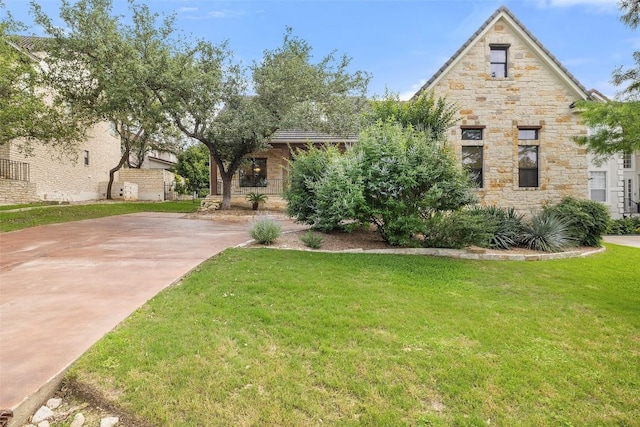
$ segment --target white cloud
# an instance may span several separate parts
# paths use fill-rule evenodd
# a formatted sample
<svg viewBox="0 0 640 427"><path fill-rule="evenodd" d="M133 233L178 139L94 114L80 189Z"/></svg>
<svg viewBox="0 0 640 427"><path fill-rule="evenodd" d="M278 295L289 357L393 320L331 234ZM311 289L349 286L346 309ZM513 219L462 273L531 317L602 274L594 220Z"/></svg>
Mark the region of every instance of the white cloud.
<svg viewBox="0 0 640 427"><path fill-rule="evenodd" d="M177 8L177 12L193 12L198 10L198 8L196 7L182 7L178 9Z"/></svg>
<svg viewBox="0 0 640 427"><path fill-rule="evenodd" d="M592 6L612 7L618 9L618 0L536 0L537 4L542 7L567 7L579 5Z"/></svg>
<svg viewBox="0 0 640 427"><path fill-rule="evenodd" d="M207 14L208 17L217 18L219 18L236 17L245 15L247 13L243 10L229 10L227 9L225 10L212 11Z"/></svg>
<svg viewBox="0 0 640 427"><path fill-rule="evenodd" d="M406 101L404 100L409 100L418 90L428 81L425 79L420 79L420 81L419 82L414 84L408 89L399 93L399 96L401 100Z"/></svg>

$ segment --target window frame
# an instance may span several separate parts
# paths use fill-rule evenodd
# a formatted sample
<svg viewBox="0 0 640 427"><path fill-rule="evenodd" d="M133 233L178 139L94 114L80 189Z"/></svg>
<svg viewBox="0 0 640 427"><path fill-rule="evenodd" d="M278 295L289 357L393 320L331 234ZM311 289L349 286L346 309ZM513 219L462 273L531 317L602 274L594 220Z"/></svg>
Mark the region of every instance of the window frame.
<svg viewBox="0 0 640 427"><path fill-rule="evenodd" d="M265 157L254 157L246 159L249 161L238 169L239 187L246 188L267 187L268 183L267 174L268 159ZM247 172L251 172L248 175Z"/></svg>
<svg viewBox="0 0 640 427"><path fill-rule="evenodd" d="M484 149L483 145L463 145L461 148L462 165L468 172L472 180L476 184L476 188L484 188ZM478 150L479 154L479 163L480 167L471 167L465 164L465 150Z"/></svg>
<svg viewBox="0 0 640 427"><path fill-rule="evenodd" d="M539 188L540 180L539 173L540 169L539 165L540 155L539 145L519 144L518 147L518 188ZM535 151L535 166L524 167L520 164L523 158L523 149ZM532 171L535 171L535 178L534 182L529 183L533 176Z"/></svg>
<svg viewBox="0 0 640 427"><path fill-rule="evenodd" d="M632 152L628 151L626 151L622 153L623 170L624 169L632 169L633 167Z"/></svg>
<svg viewBox="0 0 640 427"><path fill-rule="evenodd" d="M607 193L608 195L607 188L607 171L590 171L589 182L589 199L593 201L597 201L605 204L608 200ZM602 181L603 181L604 187L602 188L594 187L594 183L598 182L594 176L596 174L604 177ZM603 191L603 200L597 199L599 198L594 198L594 191Z"/></svg>
<svg viewBox="0 0 640 427"><path fill-rule="evenodd" d="M500 79L509 78L508 67L509 62L508 57L509 49L510 45L506 44L490 44L489 47L490 48L489 57L490 74L492 78ZM504 62L500 61L494 61L493 56L493 52L504 52ZM494 70L494 66L498 66L503 73L503 75L498 75Z"/></svg>
<svg viewBox="0 0 640 427"><path fill-rule="evenodd" d="M83 150L83 162L84 166L89 166L90 164L90 154L88 150Z"/></svg>

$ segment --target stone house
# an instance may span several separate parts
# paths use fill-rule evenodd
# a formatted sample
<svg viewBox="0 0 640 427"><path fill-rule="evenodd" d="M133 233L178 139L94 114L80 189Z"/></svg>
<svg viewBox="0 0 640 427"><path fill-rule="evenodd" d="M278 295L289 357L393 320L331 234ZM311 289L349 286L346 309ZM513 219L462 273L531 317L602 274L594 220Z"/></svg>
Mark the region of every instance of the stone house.
<svg viewBox="0 0 640 427"><path fill-rule="evenodd" d="M88 130L88 139L78 145L76 152L65 155L55 152L41 144L33 144L33 154L28 156L18 150L22 141L16 140L0 145L0 204L27 203L37 201L78 201L100 199L100 183L108 180L108 171L120 159L120 140L110 131L108 123L100 123ZM42 39L35 37L19 37L17 47L34 62L34 66L38 66L45 54L37 47L42 45Z"/></svg>
<svg viewBox="0 0 640 427"><path fill-rule="evenodd" d="M588 133L574 105L576 101L590 98L590 94L526 28L506 7L500 7L427 82L418 92L432 91L438 96L445 96L458 107L458 124L452 128L448 137L463 165L471 171L477 186L477 193L482 204L509 207L528 213L539 209L545 203L556 203L566 196L585 199L589 193L589 163L585 149L576 145L572 138Z"/></svg>
<svg viewBox="0 0 640 427"><path fill-rule="evenodd" d="M270 148L265 151L255 153L247 157L246 163L240 168L232 182L232 195L245 195L251 192L256 192L271 195L282 195L287 177L287 166L295 149L303 148L309 143L318 145L323 144L334 144L343 147L355 142L355 138L334 136L311 131L295 130L278 130L270 140ZM215 161L211 158L210 165L211 196L222 195L222 182Z"/></svg>

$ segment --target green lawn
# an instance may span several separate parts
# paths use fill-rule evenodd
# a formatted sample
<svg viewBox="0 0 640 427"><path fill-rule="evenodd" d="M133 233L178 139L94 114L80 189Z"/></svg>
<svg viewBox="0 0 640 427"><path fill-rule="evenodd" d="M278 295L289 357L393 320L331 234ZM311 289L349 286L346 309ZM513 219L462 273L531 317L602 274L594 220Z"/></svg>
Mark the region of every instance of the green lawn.
<svg viewBox="0 0 640 427"><path fill-rule="evenodd" d="M41 225L66 222L139 212L173 212L184 213L195 212L199 207L199 203L195 201L181 201L179 202L119 202L73 205L23 205L3 206L0 210L0 232L8 232ZM25 207L30 209L15 211L7 211L11 209L20 209Z"/></svg>
<svg viewBox="0 0 640 427"><path fill-rule="evenodd" d="M484 262L405 256L296 252L261 249L230 249L200 267L181 284L160 294L97 344L72 369L68 377L72 384L89 384L122 408L154 426L332 425L407 426L639 426L640 411L640 250L609 245L606 252L583 259L534 262Z"/></svg>

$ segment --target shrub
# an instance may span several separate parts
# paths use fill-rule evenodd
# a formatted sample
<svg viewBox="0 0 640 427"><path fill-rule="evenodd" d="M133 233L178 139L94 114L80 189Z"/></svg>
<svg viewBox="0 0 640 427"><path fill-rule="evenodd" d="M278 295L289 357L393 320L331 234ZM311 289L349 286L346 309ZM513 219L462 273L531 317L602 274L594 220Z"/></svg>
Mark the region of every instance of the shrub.
<svg viewBox="0 0 640 427"><path fill-rule="evenodd" d="M315 249L319 249L323 243L323 239L321 235L315 233L310 230L299 238L306 246Z"/></svg>
<svg viewBox="0 0 640 427"><path fill-rule="evenodd" d="M485 214L482 210L473 209L471 210L463 210L447 213L439 213L426 220L424 224L424 239L422 243L424 247L448 248L457 249L473 245L477 246L486 247L490 245L490 241L498 224L495 219Z"/></svg>
<svg viewBox="0 0 640 427"><path fill-rule="evenodd" d="M567 223L570 237L576 241L580 246L590 246L595 247L600 245L602 235L606 233L611 219L608 209L599 202L587 200L580 200L570 197L565 197L558 205L544 207L544 210L561 218Z"/></svg>
<svg viewBox="0 0 640 427"><path fill-rule="evenodd" d="M281 227L279 223L270 218L265 217L257 220L252 226L250 230L250 234L255 240L264 245L268 245L274 242L281 234Z"/></svg>
<svg viewBox="0 0 640 427"><path fill-rule="evenodd" d="M521 238L521 244L526 247L533 250L548 252L558 252L573 244L573 241L570 235L569 228L570 224L567 220L548 211L544 211L533 216L528 223L524 225Z"/></svg>
<svg viewBox="0 0 640 427"><path fill-rule="evenodd" d="M339 153L336 147L328 146L321 148L317 148L310 144L304 149L299 149L293 152L293 160L289 163L288 174L288 186L282 197L287 201L287 213L298 221L310 225L314 223L313 217L316 212L316 183L325 173L329 164L333 163L339 157Z"/></svg>
<svg viewBox="0 0 640 427"><path fill-rule="evenodd" d="M405 128L396 124L379 122L363 131L351 154L358 160L358 170L363 179L362 186L363 203L357 207L356 218L359 222L375 224L380 235L388 243L394 245L411 244L415 235L422 232L424 228L423 222L439 212L454 211L472 202L474 198L465 172L460 168L453 152L445 142L433 137L432 133L418 132L409 127Z"/></svg>
<svg viewBox="0 0 640 427"><path fill-rule="evenodd" d="M640 217L627 217L629 218L616 219L611 221L609 225L608 233L614 235L627 235L640 234Z"/></svg>
<svg viewBox="0 0 640 427"><path fill-rule="evenodd" d="M523 227L523 215L517 214L514 208L502 208L495 206L490 206L486 207L478 207L474 209L481 215L485 216L490 222L494 222L495 226L493 230L493 234L489 240L488 246L491 248L504 249L509 249L518 245Z"/></svg>

